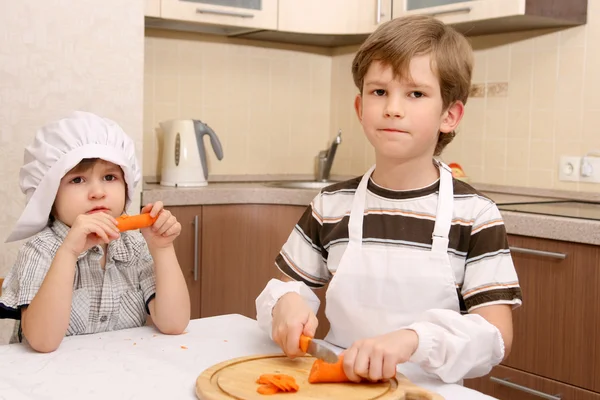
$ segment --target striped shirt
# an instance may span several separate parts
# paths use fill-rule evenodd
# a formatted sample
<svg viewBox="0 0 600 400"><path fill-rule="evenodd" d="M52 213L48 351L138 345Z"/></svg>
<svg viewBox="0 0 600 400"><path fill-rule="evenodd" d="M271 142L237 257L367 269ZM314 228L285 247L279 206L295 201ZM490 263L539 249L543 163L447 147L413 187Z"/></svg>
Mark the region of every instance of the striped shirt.
<svg viewBox="0 0 600 400"><path fill-rule="evenodd" d="M108 243L105 269L100 265L104 250L99 246L93 247L81 254L76 264L70 320L66 335L88 334L144 326L148 312L148 302L155 296L155 283L153 261L143 237L138 231L121 232L121 238ZM0 318L10 318L20 320L20 309L30 304L40 288L58 249L69 231L69 227L59 221L55 221L51 226L47 227L24 244L20 250L15 264L5 279L0 298Z"/></svg>
<svg viewBox="0 0 600 400"><path fill-rule="evenodd" d="M455 278L459 302L463 313L470 312L483 305L500 304L509 304L516 308L522 301L521 292L509 248L504 223L495 203L464 182L453 179L454 195L453 219L449 235L448 252ZM362 177L335 184L324 189L315 197L295 227L276 259L276 265L280 271L292 279L305 282L309 287L318 288L327 284L335 273L341 258L348 244L348 223L354 195ZM396 191L380 187L371 178L368 183L363 225L363 247L398 247L420 251L430 251L438 201L439 180L424 188L404 191Z"/></svg>

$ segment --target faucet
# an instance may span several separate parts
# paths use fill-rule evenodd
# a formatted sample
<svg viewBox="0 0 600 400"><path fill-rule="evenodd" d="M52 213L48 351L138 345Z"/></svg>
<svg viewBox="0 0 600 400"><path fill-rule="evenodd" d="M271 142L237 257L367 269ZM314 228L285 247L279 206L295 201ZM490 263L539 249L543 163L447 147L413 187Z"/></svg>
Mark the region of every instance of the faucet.
<svg viewBox="0 0 600 400"><path fill-rule="evenodd" d="M317 181L329 181L330 175L332 165L338 145L342 143L341 136L341 129L339 129L336 137L333 141L328 149L320 151L317 158Z"/></svg>

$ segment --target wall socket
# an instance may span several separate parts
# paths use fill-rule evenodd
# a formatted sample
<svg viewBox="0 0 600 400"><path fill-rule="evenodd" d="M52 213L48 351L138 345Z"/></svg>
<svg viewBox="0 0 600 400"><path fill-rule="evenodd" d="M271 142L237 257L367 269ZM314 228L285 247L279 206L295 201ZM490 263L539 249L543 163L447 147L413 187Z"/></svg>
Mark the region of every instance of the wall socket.
<svg viewBox="0 0 600 400"><path fill-rule="evenodd" d="M582 157L572 156L561 156L559 162L559 181L569 181L591 183L600 183L600 158L596 157L585 157L585 160L582 166Z"/></svg>

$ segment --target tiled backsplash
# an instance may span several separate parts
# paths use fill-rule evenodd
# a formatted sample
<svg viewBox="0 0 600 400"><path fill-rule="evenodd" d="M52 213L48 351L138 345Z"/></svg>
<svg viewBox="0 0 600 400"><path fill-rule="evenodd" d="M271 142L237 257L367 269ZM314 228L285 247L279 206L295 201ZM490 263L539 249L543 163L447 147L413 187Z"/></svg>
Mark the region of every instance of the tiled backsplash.
<svg viewBox="0 0 600 400"><path fill-rule="evenodd" d="M317 153L326 146L330 131L331 69L332 57L323 48L273 44L188 33L151 30L146 32L144 131L144 175L159 175L162 143L159 122L174 118L197 118L209 124L220 138L224 152L224 159L218 162L209 144L207 148L210 174L256 174L313 173Z"/></svg>
<svg viewBox="0 0 600 400"><path fill-rule="evenodd" d="M159 121L175 117L200 118L213 127L223 142L225 158L219 163L209 149L211 174L313 173L315 155L329 143L339 129L343 130L343 141L338 150L332 173L344 175L362 174L374 161L372 149L363 134L354 112L353 101L357 91L352 81L350 67L357 46L334 49L331 53L319 48L280 45L191 34L149 31L146 38L146 70L144 171L147 176L160 173L159 137L155 131ZM600 123L600 47L595 45L600 39L600 2L589 2L589 24L569 29L534 31L469 38L475 50L475 64L472 95L467 104L466 113L455 140L446 149L442 157L447 162L459 162L474 182L597 192L598 185L558 181L558 160L560 155L583 155L588 151L600 149L600 135L596 131Z"/></svg>

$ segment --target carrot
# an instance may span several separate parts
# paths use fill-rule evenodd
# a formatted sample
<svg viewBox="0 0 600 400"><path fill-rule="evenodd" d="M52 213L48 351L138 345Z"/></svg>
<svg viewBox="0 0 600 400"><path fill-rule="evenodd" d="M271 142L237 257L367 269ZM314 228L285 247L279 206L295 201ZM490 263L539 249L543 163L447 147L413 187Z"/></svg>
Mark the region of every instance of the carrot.
<svg viewBox="0 0 600 400"><path fill-rule="evenodd" d="M143 228L151 226L156 220L159 216L152 218L149 213L145 213L131 216L127 215L123 215L117 218L116 219L118 223L117 227L119 230L121 232Z"/></svg>
<svg viewBox="0 0 600 400"><path fill-rule="evenodd" d="M311 339L311 338L307 336L302 334L300 337L300 341L299 346L301 350L305 353L308 351L308 347L310 343Z"/></svg>
<svg viewBox="0 0 600 400"><path fill-rule="evenodd" d="M309 383L333 383L350 382L343 369L343 356L339 356L337 363L328 363L318 358L313 364L308 379Z"/></svg>
<svg viewBox="0 0 600 400"><path fill-rule="evenodd" d="M275 394L279 392L279 389L275 386L271 384L262 384L257 388L257 392L260 394L267 395Z"/></svg>
<svg viewBox="0 0 600 400"><path fill-rule="evenodd" d="M297 392L299 388L295 381L295 378L289 375L281 374L263 374L257 379L257 383L262 384L257 389L258 392L262 394L272 394L280 392Z"/></svg>

